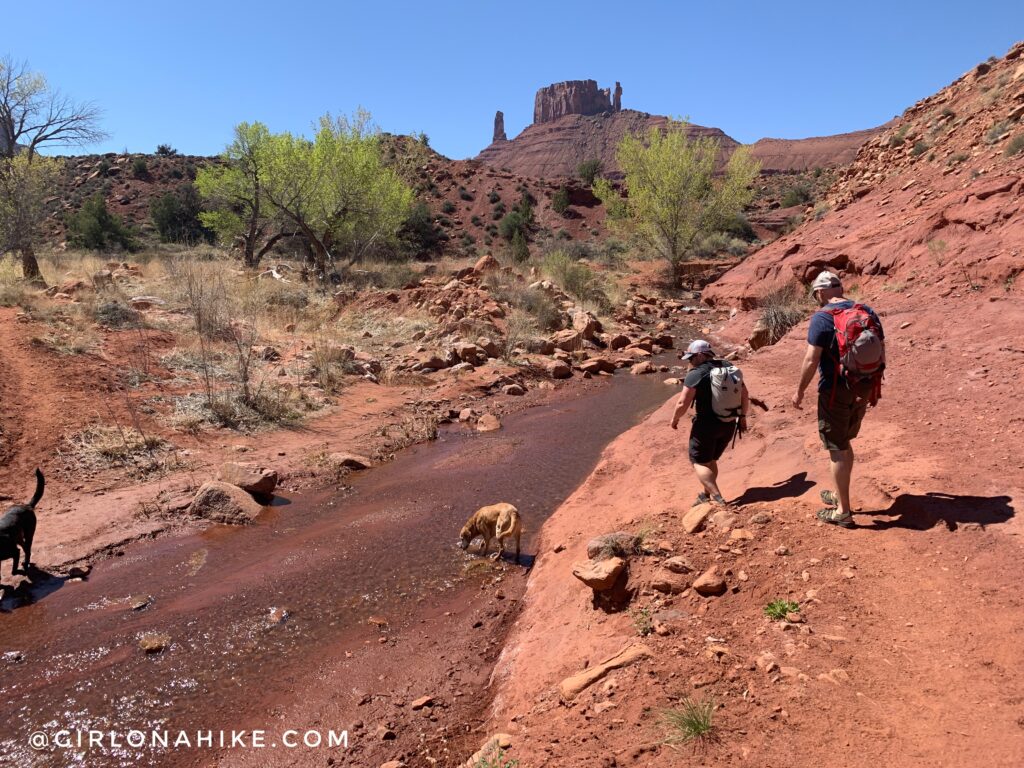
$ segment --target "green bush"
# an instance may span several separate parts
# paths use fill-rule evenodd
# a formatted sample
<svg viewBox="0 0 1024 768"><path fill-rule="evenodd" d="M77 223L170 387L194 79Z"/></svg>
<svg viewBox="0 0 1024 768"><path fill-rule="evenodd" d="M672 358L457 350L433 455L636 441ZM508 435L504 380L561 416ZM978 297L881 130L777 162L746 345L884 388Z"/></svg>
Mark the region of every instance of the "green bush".
<svg viewBox="0 0 1024 768"><path fill-rule="evenodd" d="M498 226L498 231L502 238L511 242L517 234L521 235L525 237L528 225L522 214L518 210L514 210L503 217Z"/></svg>
<svg viewBox="0 0 1024 768"><path fill-rule="evenodd" d="M722 227L722 231L734 237L747 242L752 242L758 238L752 226L746 216L741 213L739 213Z"/></svg>
<svg viewBox="0 0 1024 768"><path fill-rule="evenodd" d="M172 147L168 144L159 144L156 149L155 153L159 156L168 157L178 155L177 150Z"/></svg>
<svg viewBox="0 0 1024 768"><path fill-rule="evenodd" d="M928 150L929 146L925 141L919 139L914 145L911 151L911 155L914 157L917 157L923 154Z"/></svg>
<svg viewBox="0 0 1024 768"><path fill-rule="evenodd" d="M137 157L133 159L132 166L132 176L137 179L144 179L149 178L149 172L147 163L145 159L141 157Z"/></svg>
<svg viewBox="0 0 1024 768"><path fill-rule="evenodd" d="M412 207L409 214L399 230L398 237L404 251L411 256L420 257L439 251L443 243L450 238L438 227L429 206L421 201L417 201Z"/></svg>
<svg viewBox="0 0 1024 768"><path fill-rule="evenodd" d="M552 197L551 208L558 214L563 216L568 209L570 204L570 196L567 188L561 187L556 191Z"/></svg>
<svg viewBox="0 0 1024 768"><path fill-rule="evenodd" d="M488 194L488 199L491 204L494 205L500 202L501 199L499 194L495 190L491 190Z"/></svg>
<svg viewBox="0 0 1024 768"><path fill-rule="evenodd" d="M446 214L450 214L456 212L456 206L453 202L449 200L445 200L441 207L441 211Z"/></svg>
<svg viewBox="0 0 1024 768"><path fill-rule="evenodd" d="M800 205L805 205L809 203L813 200L813 193L809 184L805 182L798 182L786 190L782 198L781 205L784 208Z"/></svg>
<svg viewBox="0 0 1024 768"><path fill-rule="evenodd" d="M583 161L577 167L577 175L581 182L588 186L592 186L602 170L602 161L596 158Z"/></svg>
<svg viewBox="0 0 1024 768"><path fill-rule="evenodd" d="M512 259L517 263L524 263L529 259L530 255L529 249L526 237L522 230L516 229L512 237L510 243L510 254Z"/></svg>
<svg viewBox="0 0 1024 768"><path fill-rule="evenodd" d="M483 222L478 215L473 215L470 220L471 224L478 227L483 226Z"/></svg>
<svg viewBox="0 0 1024 768"><path fill-rule="evenodd" d="M474 201L474 196L470 192L463 187L459 187L459 191L458 189L460 199L467 201Z"/></svg>
<svg viewBox="0 0 1024 768"><path fill-rule="evenodd" d="M201 198L192 183L186 183L173 192L169 192L152 201L150 208L151 218L163 242L172 242L193 245L201 242L214 243L215 233L203 226L199 218L202 209Z"/></svg>
<svg viewBox="0 0 1024 768"><path fill-rule="evenodd" d="M1005 156L1010 157L1014 156L1024 151L1024 134L1018 134L1010 140L1004 152Z"/></svg>
<svg viewBox="0 0 1024 768"><path fill-rule="evenodd" d="M544 272L567 292L581 301L590 302L604 308L609 304L601 279L590 267L576 260L563 250L556 250L546 255L542 264Z"/></svg>
<svg viewBox="0 0 1024 768"><path fill-rule="evenodd" d="M137 250L137 242L132 232L119 218L108 211L104 197L99 193L87 199L76 213L71 215L66 222L69 243L76 247L92 250L105 251L118 247L128 251Z"/></svg>

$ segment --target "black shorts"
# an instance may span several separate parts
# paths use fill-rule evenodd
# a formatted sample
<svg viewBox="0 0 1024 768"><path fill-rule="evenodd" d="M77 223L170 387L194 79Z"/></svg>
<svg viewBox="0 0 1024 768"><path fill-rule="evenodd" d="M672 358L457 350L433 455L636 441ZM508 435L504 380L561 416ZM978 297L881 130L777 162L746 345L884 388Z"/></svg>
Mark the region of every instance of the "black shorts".
<svg viewBox="0 0 1024 768"><path fill-rule="evenodd" d="M857 385L852 388L842 385L838 386L833 394L832 390L821 391L818 395L818 416L819 434L826 449L830 451L844 451L850 448L850 441L857 436L869 403L871 384Z"/></svg>
<svg viewBox="0 0 1024 768"><path fill-rule="evenodd" d="M691 463L704 464L718 460L722 455L732 439L736 426L736 422L722 422L717 419L711 420L699 420L695 418L692 423L689 441L689 456Z"/></svg>

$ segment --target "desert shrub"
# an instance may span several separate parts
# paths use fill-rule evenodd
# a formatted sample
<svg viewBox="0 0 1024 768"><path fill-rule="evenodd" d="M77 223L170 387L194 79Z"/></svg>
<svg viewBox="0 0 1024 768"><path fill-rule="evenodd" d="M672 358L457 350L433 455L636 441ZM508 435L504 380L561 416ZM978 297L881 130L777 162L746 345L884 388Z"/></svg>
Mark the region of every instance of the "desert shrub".
<svg viewBox="0 0 1024 768"><path fill-rule="evenodd" d="M666 710L662 713L662 723L668 730L670 734L667 740L670 743L686 742L703 739L710 737L714 728L712 720L716 704L709 700L699 701L688 698L682 701L680 707Z"/></svg>
<svg viewBox="0 0 1024 768"><path fill-rule="evenodd" d="M951 156L947 161L947 165L951 166L959 164L969 159L969 155L965 153L958 153Z"/></svg>
<svg viewBox="0 0 1024 768"><path fill-rule="evenodd" d="M500 195L495 190L491 190L488 194L488 201L493 205L498 204L501 200Z"/></svg>
<svg viewBox="0 0 1024 768"><path fill-rule="evenodd" d="M613 238L608 238L605 242L600 245L595 254L595 259L599 264L612 269L619 268L623 264L625 255L629 250L627 245L620 240Z"/></svg>
<svg viewBox="0 0 1024 768"><path fill-rule="evenodd" d="M483 222L478 215L473 215L470 220L471 224L478 227L483 226Z"/></svg>
<svg viewBox="0 0 1024 768"><path fill-rule="evenodd" d="M1003 138L1009 130L1009 124L1005 121L999 121L993 124L986 134L985 139L987 143L994 144Z"/></svg>
<svg viewBox="0 0 1024 768"><path fill-rule="evenodd" d="M192 183L186 183L173 192L168 192L152 201L150 208L150 216L159 234L161 241L194 245L202 242L213 243L215 239L215 232L203 226L199 218L202 209L201 198Z"/></svg>
<svg viewBox="0 0 1024 768"><path fill-rule="evenodd" d="M1018 134L1010 140L1004 152L1005 156L1010 157L1014 156L1024 151L1024 134Z"/></svg>
<svg viewBox="0 0 1024 768"><path fill-rule="evenodd" d="M159 144L154 153L162 157L168 157L178 155L177 150L168 144Z"/></svg>
<svg viewBox="0 0 1024 768"><path fill-rule="evenodd" d="M134 235L121 219L108 211L104 197L99 193L87 199L79 210L68 218L66 224L68 232L68 242L73 246L90 250L104 251L119 248L130 251L136 250L138 246Z"/></svg>
<svg viewBox="0 0 1024 768"><path fill-rule="evenodd" d="M98 170L100 176L106 176L112 167L110 162L105 158L100 161L97 167L97 172Z"/></svg>
<svg viewBox="0 0 1024 768"><path fill-rule="evenodd" d="M907 134L910 128L910 124L903 124L897 132L890 137L889 146L893 148L900 146L904 141Z"/></svg>
<svg viewBox="0 0 1024 768"><path fill-rule="evenodd" d="M553 299L545 292L536 288L530 288L513 278L511 279L499 272L494 272L488 278L488 285L494 298L532 317L540 329L548 331L559 330L562 326L563 316Z"/></svg>
<svg viewBox="0 0 1024 768"><path fill-rule="evenodd" d="M474 201L474 196L470 192L463 187L459 187L458 193L460 198L464 201Z"/></svg>
<svg viewBox="0 0 1024 768"><path fill-rule="evenodd" d="M398 290L411 283L416 283L421 275L409 264L402 262L397 263L367 264L362 268L350 270L345 273L345 281L358 290L369 288L376 288L388 290Z"/></svg>
<svg viewBox="0 0 1024 768"><path fill-rule="evenodd" d="M592 303L604 308L608 307L608 299L601 278L588 266L574 259L563 251L553 251L544 258L542 268L547 275L567 292L581 301Z"/></svg>
<svg viewBox="0 0 1024 768"><path fill-rule="evenodd" d="M112 328L136 327L142 325L140 313L118 299L97 303L92 312L94 318L97 323Z"/></svg>
<svg viewBox="0 0 1024 768"><path fill-rule="evenodd" d="M551 208L558 214L563 216L568 209L570 204L569 191L564 187L560 187L554 194L552 198Z"/></svg>
<svg viewBox="0 0 1024 768"><path fill-rule="evenodd" d="M581 182L588 186L592 186L595 180L602 171L602 161L596 158L586 160L580 163L577 167L577 175Z"/></svg>
<svg viewBox="0 0 1024 768"><path fill-rule="evenodd" d="M750 243L758 238L752 226L747 218L744 214L740 213L731 219L722 227L722 231L734 237Z"/></svg>
<svg viewBox="0 0 1024 768"><path fill-rule="evenodd" d="M713 232L705 236L696 240L691 250L693 256L700 259L711 258L728 249L732 239L725 232Z"/></svg>
<svg viewBox="0 0 1024 768"><path fill-rule="evenodd" d="M418 201L411 207L410 212L398 232L398 239L402 249L408 254L417 257L428 256L438 251L444 242L448 240L448 235L439 228L429 207L423 201Z"/></svg>
<svg viewBox="0 0 1024 768"><path fill-rule="evenodd" d="M800 612L800 607L797 603L785 600L777 599L767 604L763 609L764 615L773 620L778 621L785 619L788 613Z"/></svg>
<svg viewBox="0 0 1024 768"><path fill-rule="evenodd" d="M798 182L787 189L782 198L781 206L785 208L800 205L804 205L810 203L813 199L813 192L810 185L806 182Z"/></svg>
<svg viewBox="0 0 1024 768"><path fill-rule="evenodd" d="M149 178L149 172L147 163L144 157L135 157L132 162L132 176L136 179L144 179Z"/></svg>
<svg viewBox="0 0 1024 768"><path fill-rule="evenodd" d="M460 240L460 244L465 247L470 247L475 244L476 240L470 233L464 232Z"/></svg>
<svg viewBox="0 0 1024 768"><path fill-rule="evenodd" d="M739 257L745 256L748 252L748 243L741 239L733 237L729 239L725 249L730 256Z"/></svg>
<svg viewBox="0 0 1024 768"><path fill-rule="evenodd" d="M134 476L146 476L168 468L173 462L173 457L168 455L173 447L160 437L145 434L137 429L130 427L91 425L76 433L65 438L62 454L81 469L104 469L113 467L127 470Z"/></svg>
<svg viewBox="0 0 1024 768"><path fill-rule="evenodd" d="M521 229L516 229L513 234L509 246L509 254L513 261L520 264L525 262L529 259L530 255L527 239L524 233Z"/></svg>
<svg viewBox="0 0 1024 768"><path fill-rule="evenodd" d="M441 211L446 214L450 214L455 212L456 206L453 202L449 200L445 200L441 207Z"/></svg>
<svg viewBox="0 0 1024 768"><path fill-rule="evenodd" d="M786 333L803 319L806 311L806 303L802 298L795 286L789 285L770 293L761 299L760 304L761 309L760 322L766 329L768 336L767 344L773 344L780 340Z"/></svg>
<svg viewBox="0 0 1024 768"><path fill-rule="evenodd" d="M929 145L923 140L918 140L914 145L911 151L911 155L914 157L917 157L923 154L929 149Z"/></svg>
<svg viewBox="0 0 1024 768"><path fill-rule="evenodd" d="M812 213L814 220L819 221L825 217L830 210L830 206L825 202L820 202L814 206Z"/></svg>
<svg viewBox="0 0 1024 768"><path fill-rule="evenodd" d="M522 214L517 209L503 216L498 226L498 230L501 237L509 241L513 240L517 234L525 237L527 231L528 225Z"/></svg>
<svg viewBox="0 0 1024 768"><path fill-rule="evenodd" d="M941 110L941 116L949 118L953 118L956 114L955 110L949 107L946 107Z"/></svg>

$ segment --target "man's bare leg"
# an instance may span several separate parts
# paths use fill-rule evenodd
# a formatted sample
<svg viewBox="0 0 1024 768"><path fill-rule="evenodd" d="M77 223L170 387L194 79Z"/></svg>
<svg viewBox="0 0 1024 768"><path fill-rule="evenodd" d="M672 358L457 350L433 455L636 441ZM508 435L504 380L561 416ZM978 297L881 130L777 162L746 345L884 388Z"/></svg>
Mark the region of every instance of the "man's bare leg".
<svg viewBox="0 0 1024 768"><path fill-rule="evenodd" d="M694 470L706 493L712 498L722 496L717 484L718 468L716 460L705 464L692 463Z"/></svg>
<svg viewBox="0 0 1024 768"><path fill-rule="evenodd" d="M830 467L832 476L835 483L838 497L837 513L844 516L852 513L850 494L851 479L854 463L854 453L852 446L844 451L830 451Z"/></svg>

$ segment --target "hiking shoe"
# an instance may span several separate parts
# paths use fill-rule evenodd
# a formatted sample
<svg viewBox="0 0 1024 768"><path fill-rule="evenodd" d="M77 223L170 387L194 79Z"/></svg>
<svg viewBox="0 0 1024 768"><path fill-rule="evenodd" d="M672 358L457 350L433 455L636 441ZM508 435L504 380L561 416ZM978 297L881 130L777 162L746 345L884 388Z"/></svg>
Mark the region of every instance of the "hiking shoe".
<svg viewBox="0 0 1024 768"><path fill-rule="evenodd" d="M848 513L840 513L837 509L831 508L825 508L818 511L816 517L823 522L848 529L854 527L853 517Z"/></svg>
<svg viewBox="0 0 1024 768"><path fill-rule="evenodd" d="M698 495L693 506L697 506L701 504L712 503L724 506L729 506L721 495L710 496L704 492L698 493Z"/></svg>
<svg viewBox="0 0 1024 768"><path fill-rule="evenodd" d="M822 490L820 493L820 497L823 504L833 509L837 507L839 502L837 494L830 490Z"/></svg>

